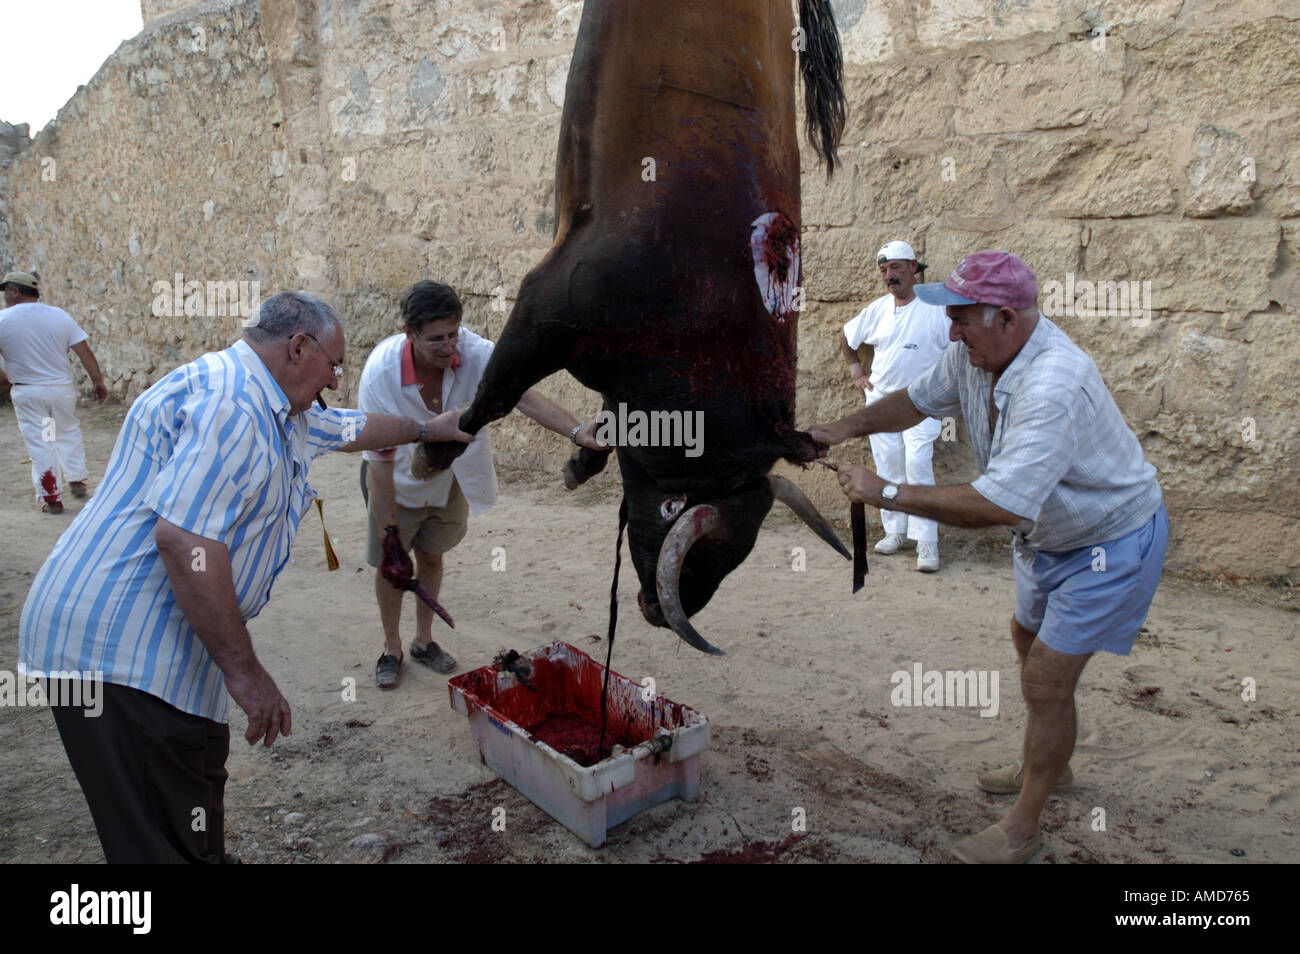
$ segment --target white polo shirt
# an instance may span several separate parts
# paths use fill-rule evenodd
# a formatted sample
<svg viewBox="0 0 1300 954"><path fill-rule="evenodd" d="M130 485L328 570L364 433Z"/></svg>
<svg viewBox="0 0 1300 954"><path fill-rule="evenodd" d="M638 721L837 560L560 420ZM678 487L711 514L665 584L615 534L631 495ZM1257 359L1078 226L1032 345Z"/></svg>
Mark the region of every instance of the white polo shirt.
<svg viewBox="0 0 1300 954"><path fill-rule="evenodd" d="M0 353L4 356L6 372L15 383L25 385L70 385L74 383L67 354L69 348L89 338L65 310L38 302L20 302L0 312Z"/></svg>
<svg viewBox="0 0 1300 954"><path fill-rule="evenodd" d="M484 426L448 470L426 481L418 481L410 474L410 459L416 444L405 444L384 450L363 452L363 458L373 461L393 460L396 502L405 508L440 507L447 505L453 473L475 516L483 514L496 502L498 485L493 464L488 429ZM403 332L382 340L368 356L360 379L358 401L359 410L425 420L435 415L424 402L410 344ZM442 373L441 409L467 409L472 402L494 346L492 342L462 327L459 332L456 364Z"/></svg>
<svg viewBox="0 0 1300 954"><path fill-rule="evenodd" d="M877 391L886 394L905 388L935 364L950 343L948 335L950 322L943 307L926 304L916 297L902 308L895 308L893 294L886 294L870 304L844 326L844 335L850 347L856 349L865 343L875 348L868 380Z"/></svg>

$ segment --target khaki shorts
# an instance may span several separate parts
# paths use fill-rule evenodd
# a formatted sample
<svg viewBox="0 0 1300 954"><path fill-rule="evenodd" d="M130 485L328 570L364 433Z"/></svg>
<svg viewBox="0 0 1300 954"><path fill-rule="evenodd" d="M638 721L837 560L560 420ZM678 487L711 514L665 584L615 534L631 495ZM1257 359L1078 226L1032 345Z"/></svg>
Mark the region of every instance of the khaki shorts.
<svg viewBox="0 0 1300 954"><path fill-rule="evenodd" d="M453 475L447 504L443 507L406 508L398 504L396 508L400 536L404 549L409 552L413 546L426 554L439 555L452 549L466 536L468 524L469 505ZM367 546L367 562L374 567L380 567L383 558L382 547L385 529L377 526L372 509L368 523Z"/></svg>

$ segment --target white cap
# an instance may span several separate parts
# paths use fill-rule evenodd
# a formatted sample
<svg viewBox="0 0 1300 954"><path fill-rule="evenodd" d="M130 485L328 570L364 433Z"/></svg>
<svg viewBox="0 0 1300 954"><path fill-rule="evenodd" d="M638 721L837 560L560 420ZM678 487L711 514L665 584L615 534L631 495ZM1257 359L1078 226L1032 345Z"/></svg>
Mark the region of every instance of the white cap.
<svg viewBox="0 0 1300 954"><path fill-rule="evenodd" d="M877 264L890 260L917 260L917 256L910 244L902 241L891 241L882 246L877 254Z"/></svg>

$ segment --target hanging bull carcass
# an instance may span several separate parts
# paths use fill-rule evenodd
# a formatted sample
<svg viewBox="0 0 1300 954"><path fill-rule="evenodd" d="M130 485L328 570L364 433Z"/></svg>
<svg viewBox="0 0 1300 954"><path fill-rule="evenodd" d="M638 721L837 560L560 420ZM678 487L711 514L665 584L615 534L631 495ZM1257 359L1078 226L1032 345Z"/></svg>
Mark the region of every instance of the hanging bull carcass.
<svg viewBox="0 0 1300 954"><path fill-rule="evenodd" d="M807 499L788 481L768 474L776 461L810 462L817 454L809 435L794 428L797 317L800 303L800 170L796 114L796 50L800 50L809 138L831 172L844 117L840 47L828 0L801 0L798 28L787 0L586 0L568 78L556 169L556 234L550 251L526 277L472 404L460 421L470 433L509 413L527 388L562 368L603 396L606 412L618 419L702 426L689 448L627 435L617 451L626 500L630 551L642 587L640 605L648 622L668 626L695 648L717 653L688 620L708 602L724 577L746 558L775 496L785 501L846 557L846 551ZM608 455L582 450L564 468L570 488L602 469ZM443 469L464 445L425 445L428 467Z"/></svg>

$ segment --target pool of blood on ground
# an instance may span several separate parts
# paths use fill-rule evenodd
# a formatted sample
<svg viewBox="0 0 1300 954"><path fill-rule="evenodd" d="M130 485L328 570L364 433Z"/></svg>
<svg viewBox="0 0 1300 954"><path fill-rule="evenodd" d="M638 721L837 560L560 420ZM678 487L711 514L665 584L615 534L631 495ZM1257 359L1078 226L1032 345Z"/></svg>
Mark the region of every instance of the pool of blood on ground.
<svg viewBox="0 0 1300 954"><path fill-rule="evenodd" d="M630 748L653 737L656 728L673 729L685 725L683 707L655 694L647 703L641 700L642 687L612 671L609 685L608 714L604 748L596 757L600 732L603 667L586 654L565 644L553 644L547 652L531 658L534 671L529 681L540 691L534 692L521 684L501 688L496 671L489 667L468 673L460 685L501 720L512 722L524 729L534 741L542 742L583 766L590 766L608 756L614 744Z"/></svg>

